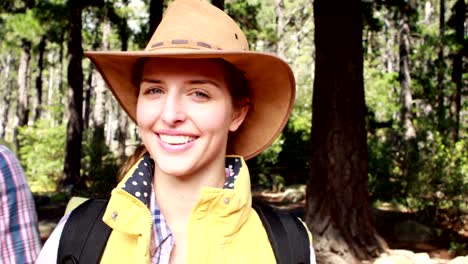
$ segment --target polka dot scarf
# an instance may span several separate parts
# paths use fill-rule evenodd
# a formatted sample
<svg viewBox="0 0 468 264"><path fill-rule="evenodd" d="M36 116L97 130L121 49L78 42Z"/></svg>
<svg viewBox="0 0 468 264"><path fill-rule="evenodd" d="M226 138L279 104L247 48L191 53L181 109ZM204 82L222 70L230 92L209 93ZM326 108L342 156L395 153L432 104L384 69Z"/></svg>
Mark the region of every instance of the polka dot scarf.
<svg viewBox="0 0 468 264"><path fill-rule="evenodd" d="M124 190L132 195L148 206L150 203L151 194L152 190L152 184L154 168L154 162L148 154L144 156L142 160L138 163L137 167L132 175L122 187ZM225 167L226 179L224 185L224 189L233 189L235 181L242 166L241 158L233 157L226 157L225 163Z"/></svg>

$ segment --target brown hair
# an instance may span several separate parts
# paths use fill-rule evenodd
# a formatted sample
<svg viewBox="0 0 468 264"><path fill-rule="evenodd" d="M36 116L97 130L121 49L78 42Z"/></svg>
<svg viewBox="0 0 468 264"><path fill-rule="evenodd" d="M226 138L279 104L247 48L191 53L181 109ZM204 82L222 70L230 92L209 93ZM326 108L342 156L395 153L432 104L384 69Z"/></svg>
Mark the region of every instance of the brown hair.
<svg viewBox="0 0 468 264"><path fill-rule="evenodd" d="M250 98L250 91L248 82L244 75L244 73L232 64L224 60L220 59L215 59L221 61L224 68L224 73L226 81L227 87L231 95L234 106L237 107L243 106L244 103L247 103Z"/></svg>
<svg viewBox="0 0 468 264"><path fill-rule="evenodd" d="M119 170L117 180L121 181L126 174L127 174L134 164L144 156L148 152L146 148L143 144L141 144L135 149L134 153L130 156Z"/></svg>

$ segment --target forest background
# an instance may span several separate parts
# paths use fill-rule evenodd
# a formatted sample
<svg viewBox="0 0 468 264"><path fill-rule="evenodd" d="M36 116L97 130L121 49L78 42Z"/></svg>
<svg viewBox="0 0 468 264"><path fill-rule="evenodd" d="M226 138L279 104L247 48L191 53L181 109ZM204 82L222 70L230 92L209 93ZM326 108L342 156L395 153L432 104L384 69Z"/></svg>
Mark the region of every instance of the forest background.
<svg viewBox="0 0 468 264"><path fill-rule="evenodd" d="M281 192L293 185L307 195L296 199L306 201L305 219L313 233L319 259L334 255L347 261L369 259L378 255L386 247L378 235L370 208L385 205L401 211L416 212L419 220L437 231L440 223L449 221L454 227L468 224L461 220L468 210L467 91L467 34L466 3L462 0L380 0L376 1L338 0L212 0L215 4L233 17L245 31L253 50L274 53L286 60L292 67L296 77L297 93L295 108L285 130L269 149L249 162L254 189ZM24 167L33 193L61 200L74 195L107 196L115 183L118 168L141 142L135 125L130 121L106 88L103 80L83 54L83 50L140 50L144 48L169 1L159 0L2 0L0 9L0 141L15 150ZM455 254L466 254L467 244L450 236L445 243Z"/></svg>

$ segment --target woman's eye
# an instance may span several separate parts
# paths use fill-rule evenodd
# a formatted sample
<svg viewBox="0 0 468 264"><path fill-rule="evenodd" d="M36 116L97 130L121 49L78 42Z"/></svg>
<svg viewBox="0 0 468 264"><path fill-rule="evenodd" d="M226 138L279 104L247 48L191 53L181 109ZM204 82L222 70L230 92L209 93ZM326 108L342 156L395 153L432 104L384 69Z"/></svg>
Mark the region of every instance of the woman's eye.
<svg viewBox="0 0 468 264"><path fill-rule="evenodd" d="M210 97L205 93L201 91L195 91L194 94L196 97L202 98L206 98L206 99Z"/></svg>
<svg viewBox="0 0 468 264"><path fill-rule="evenodd" d="M160 88L154 87L156 88L151 88L147 90L147 93L150 94L159 94L163 93L163 90Z"/></svg>

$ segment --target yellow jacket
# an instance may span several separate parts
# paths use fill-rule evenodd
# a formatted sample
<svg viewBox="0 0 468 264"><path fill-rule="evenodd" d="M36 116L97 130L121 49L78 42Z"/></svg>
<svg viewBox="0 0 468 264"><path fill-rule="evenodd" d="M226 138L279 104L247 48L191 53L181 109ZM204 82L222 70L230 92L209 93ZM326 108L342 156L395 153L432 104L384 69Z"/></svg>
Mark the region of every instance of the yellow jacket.
<svg viewBox="0 0 468 264"><path fill-rule="evenodd" d="M189 218L187 264L220 263L276 263L273 251L266 232L258 215L251 207L250 176L246 165L242 157L235 157L240 159L242 163L233 189L222 189L205 187L201 192L199 200L193 210ZM136 164L113 191L103 219L113 230L110 236L100 263L150 263L150 255L151 235L153 222L151 212L143 202L122 188L127 182L135 170Z"/></svg>

